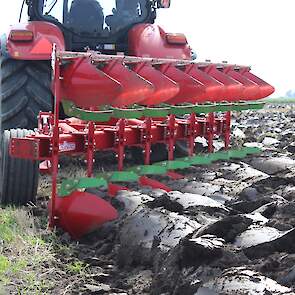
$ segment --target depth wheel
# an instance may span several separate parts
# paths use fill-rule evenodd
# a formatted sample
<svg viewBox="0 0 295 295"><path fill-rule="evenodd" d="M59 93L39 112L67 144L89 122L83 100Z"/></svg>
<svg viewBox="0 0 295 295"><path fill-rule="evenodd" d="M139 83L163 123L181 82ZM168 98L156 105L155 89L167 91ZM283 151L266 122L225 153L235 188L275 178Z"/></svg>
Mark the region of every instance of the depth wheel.
<svg viewBox="0 0 295 295"><path fill-rule="evenodd" d="M15 206L25 205L30 202L35 203L37 191L39 175L39 161L34 161L14 158L9 155L9 143L11 138L23 138L33 132L25 129L13 129L11 130L5 130L2 137L1 145L0 174L0 204L5 205L17 205Z"/></svg>

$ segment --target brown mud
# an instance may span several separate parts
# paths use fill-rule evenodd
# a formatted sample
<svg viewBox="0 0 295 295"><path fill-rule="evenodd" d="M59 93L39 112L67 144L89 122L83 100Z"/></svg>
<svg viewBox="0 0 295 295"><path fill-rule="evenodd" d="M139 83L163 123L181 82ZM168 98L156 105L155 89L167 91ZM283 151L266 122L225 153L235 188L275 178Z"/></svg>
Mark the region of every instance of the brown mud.
<svg viewBox="0 0 295 295"><path fill-rule="evenodd" d="M187 179L179 181L173 181L163 177L157 179L172 187L174 191L170 193L136 186L131 187L134 192L122 192L113 200L113 204L120 212L119 220L106 225L98 231L89 235L78 242L70 239L67 234L58 233L58 241L66 250L64 254L60 249L56 252L56 261L58 270L50 274L48 279L55 281L55 285L48 293L53 294L106 294L199 295L222 294L295 294L295 189L295 108L291 106L271 107L263 111L238 113L233 121L234 136L232 140L234 146L239 146L246 142L263 149L263 154L229 162L219 162L207 167L194 167L181 172ZM41 208L35 210L37 215L45 214L45 203L50 191L47 177L43 177L43 183L40 187L39 202ZM63 177L82 175L83 165L78 160L74 163L64 162ZM75 275L63 270L65 264L77 259L86 266L83 275ZM103 160L108 163L108 169L115 168L115 160L107 157Z"/></svg>

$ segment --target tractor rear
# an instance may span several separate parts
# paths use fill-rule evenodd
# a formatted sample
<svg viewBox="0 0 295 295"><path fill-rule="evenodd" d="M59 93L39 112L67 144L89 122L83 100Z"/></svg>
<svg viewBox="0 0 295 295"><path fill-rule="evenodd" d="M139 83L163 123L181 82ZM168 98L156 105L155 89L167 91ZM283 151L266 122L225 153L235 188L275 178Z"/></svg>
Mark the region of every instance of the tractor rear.
<svg viewBox="0 0 295 295"><path fill-rule="evenodd" d="M184 34L168 34L154 23L157 8L169 8L170 1L137 0L133 1L99 1L94 0L54 1L48 8L42 0L28 0L29 23L12 27L7 39L4 62L11 64L24 84L20 87L10 81L5 87L2 98L3 111L1 115L4 132L2 143L2 160L1 169L3 174L0 199L3 204L24 204L35 199L40 167L52 175L52 193L49 203L49 223L51 227L59 226L77 238L118 217L118 212L108 201L86 191L92 187L108 189L109 195L113 198L119 190L129 190L128 183L136 182L142 185L171 190L151 176L164 175L176 180L182 177L178 171L196 165L207 165L215 161L241 158L260 151L255 148L230 149L231 112L263 108L264 103L258 101L274 92L274 88L253 74L248 66L233 65L225 63L197 62L193 60L191 51ZM58 178L59 160L61 155L72 157L76 156L85 158L87 165L87 177L62 180ZM95 152L113 151L117 158L117 171L94 174ZM132 149L140 154L141 164L131 167L124 162L126 149ZM208 153L196 153L196 140L199 136L205 138L208 146ZM214 152L214 139L222 139L224 143L223 151ZM182 157L175 158L175 148ZM33 127L37 127L34 132L25 130ZM4 70L3 84L8 76ZM32 71L36 65L40 73ZM26 80L20 71L26 71Z"/></svg>

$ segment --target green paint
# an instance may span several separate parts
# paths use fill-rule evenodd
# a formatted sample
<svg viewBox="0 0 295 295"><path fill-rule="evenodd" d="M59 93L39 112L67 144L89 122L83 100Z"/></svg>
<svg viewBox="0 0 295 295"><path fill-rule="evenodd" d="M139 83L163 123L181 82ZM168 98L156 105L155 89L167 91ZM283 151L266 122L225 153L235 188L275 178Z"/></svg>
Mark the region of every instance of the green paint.
<svg viewBox="0 0 295 295"><path fill-rule="evenodd" d="M167 168L163 166L155 165L143 165L141 166L133 167L127 170L130 171L131 171L141 176L146 175L162 175L167 173Z"/></svg>
<svg viewBox="0 0 295 295"><path fill-rule="evenodd" d="M81 178L79 179L68 179L62 182L60 186L58 191L58 195L62 197L70 195L73 192L80 189L92 188L101 187L107 187L107 181L103 178Z"/></svg>
<svg viewBox="0 0 295 295"><path fill-rule="evenodd" d="M158 118L165 117L169 114L170 107L156 107L150 108L152 107L148 107L143 110L143 115L146 117Z"/></svg>
<svg viewBox="0 0 295 295"><path fill-rule="evenodd" d="M90 111L78 108L73 103L69 101L63 100L62 104L65 114L70 117L75 117L82 120L88 121L101 122L108 122L113 115L113 111L112 110L102 111Z"/></svg>
<svg viewBox="0 0 295 295"><path fill-rule="evenodd" d="M244 148L218 152L207 154L201 154L191 157L178 158L172 161L165 161L156 163L152 165L142 165L129 168L125 171L119 171L103 173L99 174L96 178L89 178L71 179L63 181L59 189L59 195L61 197L70 195L75 190L97 187L102 187L106 188L109 182L137 182L140 176L147 175L165 175L170 170L175 170L188 168L197 165L208 165L215 161L235 159L240 159L244 158L248 155L256 154L262 151L256 147L242 147Z"/></svg>
<svg viewBox="0 0 295 295"><path fill-rule="evenodd" d="M127 109L113 108L113 117L116 118L121 119L119 118L130 119L138 119L144 116L143 115L144 108L139 108L138 105L136 109L136 107Z"/></svg>

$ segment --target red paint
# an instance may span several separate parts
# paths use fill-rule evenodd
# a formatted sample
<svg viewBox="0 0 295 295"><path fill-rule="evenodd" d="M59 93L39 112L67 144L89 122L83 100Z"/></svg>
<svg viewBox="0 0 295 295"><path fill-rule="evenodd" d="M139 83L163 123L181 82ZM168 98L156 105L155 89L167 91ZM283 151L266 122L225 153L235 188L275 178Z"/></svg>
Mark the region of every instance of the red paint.
<svg viewBox="0 0 295 295"><path fill-rule="evenodd" d="M151 148L152 144L152 118L145 118L144 123L144 125L142 129L142 140L144 156L144 164L146 165L150 165Z"/></svg>
<svg viewBox="0 0 295 295"><path fill-rule="evenodd" d="M180 89L179 85L176 80L175 82L163 74L158 70L157 70L151 65L147 63L138 63L133 69L133 71L151 83L154 87L154 93L150 96L144 99L141 103L144 105L155 105L163 103L168 101L174 97L179 93Z"/></svg>
<svg viewBox="0 0 295 295"><path fill-rule="evenodd" d="M173 171L169 171L168 173L167 171L167 176L174 180L178 180L186 178L182 175Z"/></svg>
<svg viewBox="0 0 295 295"><path fill-rule="evenodd" d="M245 91L245 86L241 83L237 81L229 76L225 74L217 68L217 66L213 64L211 64L205 67L204 66L204 71L212 77L224 85L226 90L224 94L226 96L224 97L219 97L221 98L216 100L216 101L220 101L224 100L229 101L236 101L241 100L243 96L243 92Z"/></svg>
<svg viewBox="0 0 295 295"><path fill-rule="evenodd" d="M87 146L87 177L92 177L93 172L94 154L94 129L95 127L94 122L90 122L88 123Z"/></svg>
<svg viewBox="0 0 295 295"><path fill-rule="evenodd" d="M195 145L195 140L197 132L196 130L197 126L196 127L197 122L196 115L195 113L192 113L189 118L188 131L188 140L187 138L188 144L188 156L192 156L194 155Z"/></svg>
<svg viewBox="0 0 295 295"><path fill-rule="evenodd" d="M227 66L229 67L224 67L223 72L232 78L244 85L245 87L244 91L241 97L242 100L254 100L259 98L260 91L259 86L259 85L255 83L241 74L239 71L235 69L235 66Z"/></svg>
<svg viewBox="0 0 295 295"><path fill-rule="evenodd" d="M108 195L111 197L116 197L120 190L121 191L128 191L130 190L126 187L119 185L111 183L109 183L108 188Z"/></svg>
<svg viewBox="0 0 295 295"><path fill-rule="evenodd" d="M64 78L64 81L62 89L63 97L72 101L78 106L86 108L108 104L113 101L121 92L123 88L121 84L117 81L105 73L95 68L91 63L89 59L81 58L77 58L73 62L62 69L62 74Z"/></svg>
<svg viewBox="0 0 295 295"><path fill-rule="evenodd" d="M118 170L121 171L122 171L124 167L125 149L126 140L125 133L126 123L125 119L119 119L119 120L116 127L116 132L115 141L114 143L117 151L118 163Z"/></svg>
<svg viewBox="0 0 295 295"><path fill-rule="evenodd" d="M168 117L167 129L167 133L166 137L168 142L167 141L168 153L168 160L171 161L174 159L174 155L175 143L177 126L176 125L176 116L172 114Z"/></svg>
<svg viewBox="0 0 295 295"><path fill-rule="evenodd" d="M145 105L156 105L162 103L176 104L189 103L198 103L228 101L251 100L261 98L273 92L274 88L265 82L250 73L248 68L240 67L237 72L236 66L227 65L194 63L183 66L175 66L173 62L169 61L166 63L152 65L150 61L125 62L121 57L112 57L97 69L91 62L89 57L78 58L73 59L71 64L64 66L61 70L63 78L62 89L62 97L72 101L78 106L84 108L97 108L104 105L110 105L118 107L123 107L131 105L135 103Z"/></svg>
<svg viewBox="0 0 295 295"><path fill-rule="evenodd" d="M37 54L47 55L51 54L52 50L52 44L49 40L44 37L41 38L41 39L36 42L34 43L36 43L32 49L30 53L32 54L39 55Z"/></svg>
<svg viewBox="0 0 295 295"><path fill-rule="evenodd" d="M11 57L15 59L26 60L51 60L52 47L54 43L59 50L65 50L65 43L63 35L59 28L55 25L51 23L42 21L34 21L26 23L18 24L11 26L9 31L7 35L9 36L11 31L18 30L30 31L33 32L33 40L30 42L26 41L22 42L15 42L7 39L7 46L8 52Z"/></svg>
<svg viewBox="0 0 295 295"><path fill-rule="evenodd" d="M180 69L179 69L171 64L164 64L159 67L159 70L169 78L174 81L178 83L180 89L177 95L167 101L170 104L180 104L186 102L195 103L199 101L199 97L203 97L204 93L205 93L205 89L204 85L193 78Z"/></svg>
<svg viewBox="0 0 295 295"><path fill-rule="evenodd" d="M224 142L225 150L228 150L230 145L231 131L231 112L229 111L227 112L226 112L224 128L225 129L221 131L224 133Z"/></svg>
<svg viewBox="0 0 295 295"><path fill-rule="evenodd" d="M207 140L208 146L208 151L209 153L213 153L214 151L213 141L214 139L216 124L215 126L215 120L214 113L209 113L208 116L208 120L207 125L206 136L205 136Z"/></svg>
<svg viewBox="0 0 295 295"><path fill-rule="evenodd" d="M149 178L145 176L141 176L139 180L139 184L143 186L148 186L154 189L161 189L167 192L169 192L173 190L164 184L156 180Z"/></svg>
<svg viewBox="0 0 295 295"><path fill-rule="evenodd" d="M137 75L131 70L126 67L119 61L111 61L101 70L112 78L119 82L122 87L119 95L115 97L115 99L109 102L111 105L120 107L125 105L127 106L136 103L140 103L150 96L154 93L154 86L149 82L138 75Z"/></svg>
<svg viewBox="0 0 295 295"><path fill-rule="evenodd" d="M179 59L191 59L191 51L188 44L169 44L166 38L166 34L163 29L158 26L154 24L140 24L133 27L129 32L128 38L129 48L129 55L144 57L172 58Z"/></svg>
<svg viewBox="0 0 295 295"><path fill-rule="evenodd" d="M205 91L199 98L199 102L209 101L211 102L215 102L222 99L225 95L226 88L225 85L218 81L214 78L208 74L198 68L198 65L194 64L190 64L185 67L185 73L189 75L193 78L198 81L205 86Z"/></svg>
<svg viewBox="0 0 295 295"><path fill-rule="evenodd" d="M57 197L55 204L55 225L60 227L71 235L72 238L77 239L81 238L82 236L95 230L102 226L106 222L114 220L118 217L118 212L110 203L95 195L85 192L80 192L76 191L66 197ZM49 210L52 210L52 199L49 203Z"/></svg>
<svg viewBox="0 0 295 295"><path fill-rule="evenodd" d="M240 70L240 72L243 76L257 84L259 87L260 93L259 91L259 96L256 97L256 99L259 99L264 98L274 93L275 89L275 88L260 78L251 73L249 67L244 67L244 68Z"/></svg>
<svg viewBox="0 0 295 295"><path fill-rule="evenodd" d="M222 116L216 117L209 115L205 117L195 117L193 125L191 118L183 119L174 119L172 115L168 121L167 118L159 119L148 118L141 120L122 120L112 124L95 123L94 127L94 133L93 138L95 151L103 151L110 150L117 151L119 143L122 147L122 154L123 156L125 147L137 146L146 149L146 144L151 145L157 143L171 144L177 140L192 141L197 137L207 137L209 133L213 136L223 136L224 129L218 128L222 124L226 124L226 116ZM87 149L88 123L83 121L70 119L59 123L60 130L59 137L59 154L74 155L87 154ZM52 139L52 135L39 133L33 136L29 136L24 139L13 139L11 146L11 154L17 157L39 160L51 159L52 156L50 143ZM27 147L28 142L39 153L23 152ZM68 144L74 145L74 150L61 150L61 146ZM147 134L147 139L143 136ZM171 158L172 156L172 147L171 149ZM187 132L189 128L191 132ZM169 135L174 130L173 134Z"/></svg>
<svg viewBox="0 0 295 295"><path fill-rule="evenodd" d="M40 151L40 143L39 139L32 137L33 138L30 137L26 138L13 138L10 140L9 151L10 154L13 155L18 158L27 159L37 160L41 156Z"/></svg>
<svg viewBox="0 0 295 295"><path fill-rule="evenodd" d="M57 212L57 208L56 204L58 195L57 194L58 168L59 170L59 156L60 142L59 117L61 98L61 81L60 77L61 71L60 73L61 60L57 56L57 50L56 45L54 45L52 54L53 80L53 93L55 98L54 103L54 113L52 131L52 135L50 139L51 149L51 153L52 175L52 183L51 202L51 206L49 212L49 227L53 229L56 224Z"/></svg>

